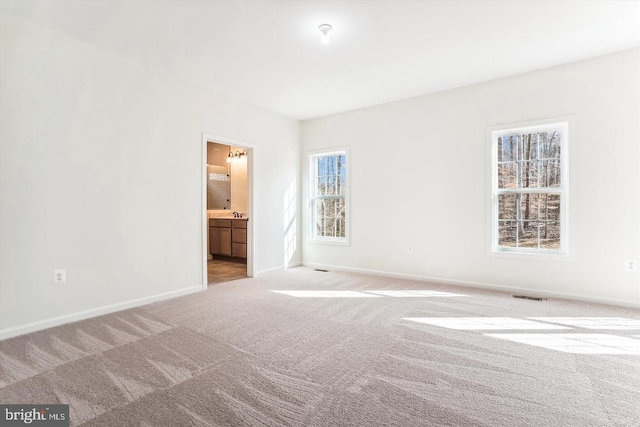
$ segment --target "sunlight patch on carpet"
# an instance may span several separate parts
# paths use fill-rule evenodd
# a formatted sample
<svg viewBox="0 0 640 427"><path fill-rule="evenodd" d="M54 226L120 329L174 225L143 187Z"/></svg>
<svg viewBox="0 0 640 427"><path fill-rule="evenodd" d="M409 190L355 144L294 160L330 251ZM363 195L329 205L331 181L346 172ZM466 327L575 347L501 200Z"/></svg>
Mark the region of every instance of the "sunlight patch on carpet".
<svg viewBox="0 0 640 427"><path fill-rule="evenodd" d="M530 319L553 323L578 327L589 329L622 330L631 330L640 329L640 320L617 317L527 317Z"/></svg>
<svg viewBox="0 0 640 427"><path fill-rule="evenodd" d="M452 293L439 291L427 290L391 290L369 291L346 291L338 290L334 291L326 290L271 290L274 292L296 297L383 297L466 297L466 295Z"/></svg>
<svg viewBox="0 0 640 427"><path fill-rule="evenodd" d="M402 318L405 320L457 330L537 330L560 329L573 329L569 327L547 324L521 319L506 317L440 317L438 318Z"/></svg>
<svg viewBox="0 0 640 427"><path fill-rule="evenodd" d="M371 293L383 296L396 297L466 297L466 295L452 293L439 291L427 290L381 290L379 291L364 291L368 293Z"/></svg>
<svg viewBox="0 0 640 427"><path fill-rule="evenodd" d="M606 334L590 334L568 333L556 334L543 333L539 334L482 334L486 336L563 352L575 354L605 354L628 355L640 355L640 341L630 338Z"/></svg>
<svg viewBox="0 0 640 427"><path fill-rule="evenodd" d="M367 294L367 293L352 291L335 291L309 290L272 290L271 292L279 293L295 297L314 298L375 298L380 297L379 295Z"/></svg>

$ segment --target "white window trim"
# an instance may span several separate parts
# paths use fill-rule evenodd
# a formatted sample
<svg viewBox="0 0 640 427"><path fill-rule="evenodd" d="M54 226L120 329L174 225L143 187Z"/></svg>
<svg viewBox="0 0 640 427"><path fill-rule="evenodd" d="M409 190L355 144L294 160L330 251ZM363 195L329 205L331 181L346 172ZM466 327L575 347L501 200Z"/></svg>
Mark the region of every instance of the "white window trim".
<svg viewBox="0 0 640 427"><path fill-rule="evenodd" d="M321 150L308 152L309 178L309 192L308 215L309 219L308 236L307 242L317 244L339 245L346 246L350 244L350 156L348 148L344 147L339 147L326 150ZM333 156L332 155L345 155L345 177L346 181L345 192L345 237L327 237L314 235L315 218L314 205L314 196L315 192L314 185L315 169L314 160L319 157Z"/></svg>
<svg viewBox="0 0 640 427"><path fill-rule="evenodd" d="M573 257L570 251L570 237L573 225L570 219L570 196L569 191L572 186L572 175L570 171L569 159L574 157L575 141L570 140L573 136L574 116L564 116L547 119L494 126L487 128L487 140L490 148L489 153L489 183L490 181L488 212L488 239L489 247L488 254L492 256L561 261L573 261ZM498 186L496 170L497 166L497 138L515 133L534 132L560 128L563 134L560 160L562 165L562 185L559 189L561 194L560 215L560 238L561 248L557 250L550 250L531 248L506 248L498 246L497 232L498 224L498 212L497 208L498 198Z"/></svg>

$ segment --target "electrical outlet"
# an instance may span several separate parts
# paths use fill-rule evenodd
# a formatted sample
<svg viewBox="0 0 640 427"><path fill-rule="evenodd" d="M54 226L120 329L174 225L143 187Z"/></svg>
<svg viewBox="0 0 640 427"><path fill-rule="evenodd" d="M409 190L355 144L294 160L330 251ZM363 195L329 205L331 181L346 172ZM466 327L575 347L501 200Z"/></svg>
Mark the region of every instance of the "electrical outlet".
<svg viewBox="0 0 640 427"><path fill-rule="evenodd" d="M407 248L407 253L412 254L414 250L413 245L408 245Z"/></svg>
<svg viewBox="0 0 640 427"><path fill-rule="evenodd" d="M625 271L634 272L638 270L638 262L634 260L627 260L629 261L625 261Z"/></svg>
<svg viewBox="0 0 640 427"><path fill-rule="evenodd" d="M59 269L53 271L53 283L62 283L66 282L66 269Z"/></svg>

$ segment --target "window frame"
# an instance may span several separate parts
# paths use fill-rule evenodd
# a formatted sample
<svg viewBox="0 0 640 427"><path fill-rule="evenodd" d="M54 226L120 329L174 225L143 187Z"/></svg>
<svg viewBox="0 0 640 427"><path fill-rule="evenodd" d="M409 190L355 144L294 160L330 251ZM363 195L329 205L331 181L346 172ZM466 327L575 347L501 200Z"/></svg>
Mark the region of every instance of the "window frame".
<svg viewBox="0 0 640 427"><path fill-rule="evenodd" d="M557 260L570 259L569 244L569 207L570 167L569 163L570 153L574 145L570 140L572 133L572 117L563 117L553 119L499 126L489 128L487 133L490 144L490 180L491 184L489 214L490 222L489 233L490 251L491 255L556 259ZM561 185L557 187L538 187L518 189L498 189L498 138L510 135L541 132L551 130L561 130L560 147ZM526 247L507 247L498 245L499 235L499 195L504 194L558 194L560 198L560 215L559 219L560 229L560 249L549 249Z"/></svg>
<svg viewBox="0 0 640 427"><path fill-rule="evenodd" d="M309 235L308 242L315 243L335 245L349 245L350 225L350 203L349 199L350 189L350 181L349 176L350 160L349 149L342 147L333 149L314 151L308 153L309 161L309 204L308 208L309 220ZM318 196L316 193L315 183L317 178L316 159L324 157L333 157L331 156L344 155L345 159L344 164L345 174L344 178L346 182L344 189L345 194L342 196ZM344 199L345 209L345 237L322 236L316 235L316 201L320 199L336 199L339 198Z"/></svg>

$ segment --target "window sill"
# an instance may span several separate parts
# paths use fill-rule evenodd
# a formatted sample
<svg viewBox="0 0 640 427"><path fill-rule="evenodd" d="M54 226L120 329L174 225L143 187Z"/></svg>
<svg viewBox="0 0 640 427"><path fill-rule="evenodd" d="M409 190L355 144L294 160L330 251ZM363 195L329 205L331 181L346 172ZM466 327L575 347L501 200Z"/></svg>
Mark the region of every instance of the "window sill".
<svg viewBox="0 0 640 427"><path fill-rule="evenodd" d="M573 262L574 258L567 252L542 252L520 251L492 249L488 251L488 256L502 258L506 258L530 260L544 261L567 262Z"/></svg>
<svg viewBox="0 0 640 427"><path fill-rule="evenodd" d="M307 243L314 244L328 245L341 246L347 246L350 244L349 243L348 239L339 240L325 239L309 239L308 238Z"/></svg>

